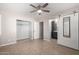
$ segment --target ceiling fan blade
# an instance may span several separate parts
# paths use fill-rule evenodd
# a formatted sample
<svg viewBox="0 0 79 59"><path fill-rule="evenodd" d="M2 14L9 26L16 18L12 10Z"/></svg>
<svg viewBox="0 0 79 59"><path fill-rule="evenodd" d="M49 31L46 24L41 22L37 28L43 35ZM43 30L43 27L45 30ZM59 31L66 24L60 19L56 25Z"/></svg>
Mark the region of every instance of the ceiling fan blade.
<svg viewBox="0 0 79 59"><path fill-rule="evenodd" d="M30 13L36 12L38 10L32 10L34 11L30 11Z"/></svg>
<svg viewBox="0 0 79 59"><path fill-rule="evenodd" d="M37 7L31 4L29 5L37 9Z"/></svg>
<svg viewBox="0 0 79 59"><path fill-rule="evenodd" d="M40 5L36 6L39 8L37 9L40 9Z"/></svg>
<svg viewBox="0 0 79 59"><path fill-rule="evenodd" d="M45 12L50 12L50 10L41 10Z"/></svg>
<svg viewBox="0 0 79 59"><path fill-rule="evenodd" d="M45 8L48 4L49 3L46 3L41 7Z"/></svg>

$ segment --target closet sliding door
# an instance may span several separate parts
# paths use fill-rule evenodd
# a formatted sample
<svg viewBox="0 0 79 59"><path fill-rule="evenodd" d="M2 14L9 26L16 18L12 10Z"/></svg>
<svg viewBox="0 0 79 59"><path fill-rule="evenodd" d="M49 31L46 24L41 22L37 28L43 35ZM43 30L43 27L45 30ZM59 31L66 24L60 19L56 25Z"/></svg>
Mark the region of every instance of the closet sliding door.
<svg viewBox="0 0 79 59"><path fill-rule="evenodd" d="M21 39L27 39L31 38L31 22L27 21L19 21L18 19L17 24L17 36L18 40Z"/></svg>

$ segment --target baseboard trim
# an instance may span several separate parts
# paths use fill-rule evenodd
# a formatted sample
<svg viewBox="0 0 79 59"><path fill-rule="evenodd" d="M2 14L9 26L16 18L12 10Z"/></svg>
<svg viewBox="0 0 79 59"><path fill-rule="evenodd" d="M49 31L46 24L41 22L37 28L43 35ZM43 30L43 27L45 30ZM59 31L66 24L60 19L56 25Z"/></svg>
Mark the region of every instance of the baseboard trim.
<svg viewBox="0 0 79 59"><path fill-rule="evenodd" d="M9 45L17 43L15 42L12 42L8 43L0 45L0 47L6 46Z"/></svg>
<svg viewBox="0 0 79 59"><path fill-rule="evenodd" d="M45 40L51 40L49 39L42 39Z"/></svg>
<svg viewBox="0 0 79 59"><path fill-rule="evenodd" d="M68 47L70 46L63 45L59 43L56 43L59 45L64 47L69 48L73 50L78 50L79 52L79 49L78 48Z"/></svg>

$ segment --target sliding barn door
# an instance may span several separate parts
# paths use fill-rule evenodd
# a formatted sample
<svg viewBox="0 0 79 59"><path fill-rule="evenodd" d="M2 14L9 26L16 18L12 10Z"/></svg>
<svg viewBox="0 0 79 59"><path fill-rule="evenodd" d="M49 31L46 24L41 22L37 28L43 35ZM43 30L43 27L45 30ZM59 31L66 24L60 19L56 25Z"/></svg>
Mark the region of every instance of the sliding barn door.
<svg viewBox="0 0 79 59"><path fill-rule="evenodd" d="M17 38L20 39L26 39L31 38L31 22L27 21L17 21Z"/></svg>

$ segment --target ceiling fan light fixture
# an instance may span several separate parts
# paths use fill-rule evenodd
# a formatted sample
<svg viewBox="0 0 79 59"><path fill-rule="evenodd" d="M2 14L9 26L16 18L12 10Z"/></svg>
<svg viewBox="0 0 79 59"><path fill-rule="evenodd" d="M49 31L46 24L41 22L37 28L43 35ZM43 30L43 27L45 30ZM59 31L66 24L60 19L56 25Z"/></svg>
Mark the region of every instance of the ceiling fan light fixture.
<svg viewBox="0 0 79 59"><path fill-rule="evenodd" d="M42 10L39 10L36 12L41 13L42 13Z"/></svg>
<svg viewBox="0 0 79 59"><path fill-rule="evenodd" d="M45 7L47 7L48 3L45 3L45 4L41 6L42 5L35 6L31 4L29 5L32 7L36 9L36 10L31 11L31 13L36 12L40 15L44 12L50 12L50 10L44 10Z"/></svg>

